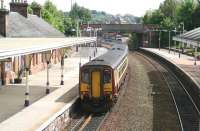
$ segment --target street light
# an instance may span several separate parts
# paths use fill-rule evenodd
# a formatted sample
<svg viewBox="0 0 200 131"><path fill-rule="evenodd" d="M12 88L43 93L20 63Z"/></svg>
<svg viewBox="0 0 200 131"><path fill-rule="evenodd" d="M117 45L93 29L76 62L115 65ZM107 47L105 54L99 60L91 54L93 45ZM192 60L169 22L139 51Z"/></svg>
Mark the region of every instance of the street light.
<svg viewBox="0 0 200 131"><path fill-rule="evenodd" d="M179 27L180 29L182 24L182 34L184 34L184 22L181 22L179 25ZM181 46L179 43L179 59L180 57L180 52L181 48L180 50ZM182 43L182 49L183 47L183 41ZM181 33L179 34L181 35ZM180 36L180 37L181 37L182 36Z"/></svg>

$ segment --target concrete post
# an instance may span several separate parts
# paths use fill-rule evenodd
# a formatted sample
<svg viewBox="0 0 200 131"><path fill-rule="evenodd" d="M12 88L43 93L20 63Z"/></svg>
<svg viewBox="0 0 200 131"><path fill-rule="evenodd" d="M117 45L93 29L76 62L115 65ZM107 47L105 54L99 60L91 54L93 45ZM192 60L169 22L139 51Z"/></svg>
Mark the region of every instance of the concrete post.
<svg viewBox="0 0 200 131"><path fill-rule="evenodd" d="M29 74L31 62L32 56L30 55L25 55L24 58L25 65L25 69L26 83L26 88L25 97L25 101L24 105L25 107L29 106L29 102L30 104L29 99L30 99L29 96L30 92L29 87Z"/></svg>
<svg viewBox="0 0 200 131"><path fill-rule="evenodd" d="M64 56L62 56L61 61L61 83L59 84L64 85Z"/></svg>
<svg viewBox="0 0 200 131"><path fill-rule="evenodd" d="M160 51L160 47L161 37L161 31L159 31L159 49Z"/></svg>
<svg viewBox="0 0 200 131"><path fill-rule="evenodd" d="M175 45L174 54L175 56L176 48L176 41L175 39L174 43ZM175 37L176 35L176 27L175 29Z"/></svg>
<svg viewBox="0 0 200 131"><path fill-rule="evenodd" d="M81 67L81 58L79 64L79 70Z"/></svg>
<svg viewBox="0 0 200 131"><path fill-rule="evenodd" d="M77 19L77 28L76 26L77 30L76 28L76 34L78 38L79 34L79 21Z"/></svg>
<svg viewBox="0 0 200 131"><path fill-rule="evenodd" d="M30 104L29 100L30 102L29 97L29 91L30 93L29 86L29 81L28 83L29 79L29 68L26 68L26 72L25 70L26 76L26 90L25 97L26 95L25 102L24 106L26 107L29 106L29 102Z"/></svg>
<svg viewBox="0 0 200 131"><path fill-rule="evenodd" d="M89 61L91 61L91 56L89 56Z"/></svg>
<svg viewBox="0 0 200 131"><path fill-rule="evenodd" d="M169 33L169 52L170 54L171 46L170 43L171 45L170 36L170 30Z"/></svg>
<svg viewBox="0 0 200 131"><path fill-rule="evenodd" d="M96 45L95 50L97 54L98 49L97 51L97 42L96 40Z"/></svg>
<svg viewBox="0 0 200 131"><path fill-rule="evenodd" d="M47 77L46 90L46 94L49 94L50 92L50 87L49 84L50 86L49 79L49 73L50 63L51 62L47 61Z"/></svg>
<svg viewBox="0 0 200 131"><path fill-rule="evenodd" d="M197 59L197 47L195 47L195 60L194 65L197 65L197 61L196 63Z"/></svg>
<svg viewBox="0 0 200 131"><path fill-rule="evenodd" d="M179 58L180 58L181 46L180 42L179 45Z"/></svg>
<svg viewBox="0 0 200 131"><path fill-rule="evenodd" d="M174 41L175 45L174 51L174 55L175 55L176 49L176 41Z"/></svg>
<svg viewBox="0 0 200 131"><path fill-rule="evenodd" d="M93 54L95 58L96 55L96 52L94 50Z"/></svg>
<svg viewBox="0 0 200 131"><path fill-rule="evenodd" d="M150 33L150 41L149 39L150 43L150 48L151 46L151 30Z"/></svg>

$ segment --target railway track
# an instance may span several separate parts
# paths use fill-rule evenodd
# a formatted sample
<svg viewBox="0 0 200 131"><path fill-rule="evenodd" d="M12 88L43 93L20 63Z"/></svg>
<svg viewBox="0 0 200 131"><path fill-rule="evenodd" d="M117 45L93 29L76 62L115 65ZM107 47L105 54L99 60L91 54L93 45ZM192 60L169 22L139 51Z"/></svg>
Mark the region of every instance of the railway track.
<svg viewBox="0 0 200 131"><path fill-rule="evenodd" d="M199 110L193 100L191 96L187 91L182 83L176 76L173 72L163 65L140 53L136 53L140 56L144 58L153 66L154 66L157 71L159 71L162 77L166 82L172 97L176 108L178 117L179 119L180 127L181 131L200 131L200 114Z"/></svg>
<svg viewBox="0 0 200 131"><path fill-rule="evenodd" d="M72 126L70 130L73 131L98 131L100 128L102 124L106 118L108 116L109 112L105 113L99 114L89 114L80 118L79 121L76 122L73 127Z"/></svg>

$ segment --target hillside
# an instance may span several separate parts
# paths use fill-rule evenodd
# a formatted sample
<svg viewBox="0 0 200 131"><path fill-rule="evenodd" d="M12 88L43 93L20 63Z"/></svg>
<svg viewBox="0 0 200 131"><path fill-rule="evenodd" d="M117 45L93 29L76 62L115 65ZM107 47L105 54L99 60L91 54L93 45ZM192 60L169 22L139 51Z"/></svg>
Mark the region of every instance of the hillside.
<svg viewBox="0 0 200 131"><path fill-rule="evenodd" d="M129 14L123 16L121 15L115 15L107 14L106 12L93 10L91 12L92 18L91 23L105 23L120 24L131 24L138 23L140 22L140 18Z"/></svg>

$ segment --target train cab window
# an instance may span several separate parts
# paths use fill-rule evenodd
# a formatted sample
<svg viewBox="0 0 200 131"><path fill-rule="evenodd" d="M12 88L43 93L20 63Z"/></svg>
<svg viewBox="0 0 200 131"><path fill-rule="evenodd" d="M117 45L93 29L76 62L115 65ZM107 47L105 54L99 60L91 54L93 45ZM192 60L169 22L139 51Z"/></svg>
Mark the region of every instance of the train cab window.
<svg viewBox="0 0 200 131"><path fill-rule="evenodd" d="M82 73L82 82L87 83L89 83L89 71L88 70L84 70Z"/></svg>
<svg viewBox="0 0 200 131"><path fill-rule="evenodd" d="M111 71L109 70L104 70L104 74L103 72L104 76L104 83L111 83Z"/></svg>

